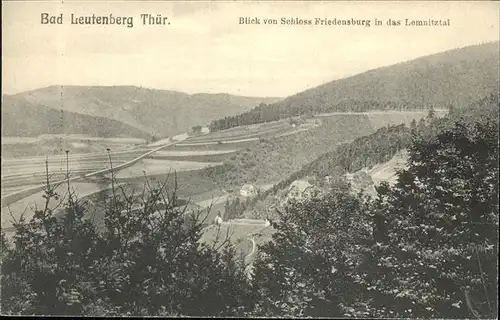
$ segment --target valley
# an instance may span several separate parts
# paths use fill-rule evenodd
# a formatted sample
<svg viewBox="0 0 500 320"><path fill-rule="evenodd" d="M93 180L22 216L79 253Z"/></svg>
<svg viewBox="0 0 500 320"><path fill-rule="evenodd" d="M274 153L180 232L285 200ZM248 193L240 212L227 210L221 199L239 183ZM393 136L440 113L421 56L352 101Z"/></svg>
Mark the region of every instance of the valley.
<svg viewBox="0 0 500 320"><path fill-rule="evenodd" d="M9 313L117 316L265 316L363 318L484 318L495 318L497 311L490 302L497 289L498 191L498 53L494 42L452 50L334 80L282 98L212 94L193 94L132 86L53 86L2 96L1 250L2 310ZM210 65L195 81L209 82ZM338 74L343 66L332 60L332 74ZM187 75L171 74L173 82ZM222 51L219 62L230 63ZM249 82L248 86L258 86L266 81ZM240 76L247 68L232 70Z"/></svg>
<svg viewBox="0 0 500 320"><path fill-rule="evenodd" d="M50 86L45 88L9 95L2 96L2 136L35 136L49 132L53 134L75 133L86 134L96 137L123 136L152 140L156 137L172 136L179 133L189 131L194 126L203 124L227 115L234 115L252 108L261 103L275 103L281 98L267 97L258 98L237 96L225 94L188 94L174 91L153 89L131 86ZM20 115L25 115L21 120Z"/></svg>
<svg viewBox="0 0 500 320"><path fill-rule="evenodd" d="M147 179L153 185L157 185L175 172L179 181L179 197L187 200L200 209L211 208L207 221L211 222L218 213L224 218L226 202L236 200L247 201L252 198L240 196L240 188L246 183L254 184L263 193L284 178L321 154L355 138L372 132L383 125L406 123L426 117L425 111L378 111L359 113L332 113L300 118L300 123L283 120L245 126L201 134L185 133L153 143L134 138L100 138L78 135L41 136L30 138L7 138L1 148L9 148L11 157L2 157L2 228L8 235L12 230L11 221L18 218L23 211L25 219L31 217L33 208L39 208L43 205L42 188L46 178L45 171L47 167L52 183L61 184L55 189L63 198L67 196L66 169L68 164L72 192L87 203L89 212L95 212L94 206L101 193L109 193L111 163L117 170L115 176L117 183L140 189ZM57 145L67 147L85 143L86 148L69 149L67 164L65 155L57 155L13 157L41 141L58 141ZM225 228L236 228L230 240L234 243L241 243L246 236L257 234L260 229L251 223L241 224L230 222ZM213 227L208 226L203 234L207 234L204 239L210 239ZM256 235L255 240L261 243L264 239ZM437 110L438 116L445 114L445 110ZM126 165L139 157L143 157L130 165ZM245 252L245 245L237 247Z"/></svg>

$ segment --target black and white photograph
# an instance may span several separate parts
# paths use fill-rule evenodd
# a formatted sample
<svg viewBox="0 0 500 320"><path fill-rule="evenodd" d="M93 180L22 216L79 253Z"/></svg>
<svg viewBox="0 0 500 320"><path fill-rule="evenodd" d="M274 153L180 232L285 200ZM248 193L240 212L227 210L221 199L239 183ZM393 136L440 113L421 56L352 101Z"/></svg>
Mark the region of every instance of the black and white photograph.
<svg viewBox="0 0 500 320"><path fill-rule="evenodd" d="M488 1L28 1L2 1L1 189L0 314L6 316L267 318L420 319L498 319L500 2Z"/></svg>

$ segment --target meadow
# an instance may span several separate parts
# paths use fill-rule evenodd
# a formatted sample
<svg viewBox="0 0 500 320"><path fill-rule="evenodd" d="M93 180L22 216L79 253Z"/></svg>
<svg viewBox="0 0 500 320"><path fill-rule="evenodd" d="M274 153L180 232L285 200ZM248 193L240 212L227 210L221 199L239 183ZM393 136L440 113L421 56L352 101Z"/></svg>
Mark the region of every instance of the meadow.
<svg viewBox="0 0 500 320"><path fill-rule="evenodd" d="M30 137L2 136L2 158L13 158L39 156L54 155L64 155L65 150L69 150L73 153L85 153L106 152L107 147L113 150L132 150L146 142L144 139L133 138L129 137L117 137L109 138L93 137L85 135L73 134L48 134L35 137Z"/></svg>
<svg viewBox="0 0 500 320"><path fill-rule="evenodd" d="M231 149L227 150L210 150L176 151L172 150L166 151L159 151L149 156L149 158L155 159L159 159L177 161L184 161L207 162L220 162L225 160L232 154L236 153L240 149Z"/></svg>

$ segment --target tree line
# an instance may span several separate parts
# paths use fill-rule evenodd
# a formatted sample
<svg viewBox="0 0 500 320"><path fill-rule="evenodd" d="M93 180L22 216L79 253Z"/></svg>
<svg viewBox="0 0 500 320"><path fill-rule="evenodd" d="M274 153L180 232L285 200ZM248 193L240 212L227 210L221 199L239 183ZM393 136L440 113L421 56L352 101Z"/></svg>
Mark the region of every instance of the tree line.
<svg viewBox="0 0 500 320"><path fill-rule="evenodd" d="M218 131L240 126L275 121L288 118L302 116L312 116L316 114L336 112L364 112L372 110L417 110L422 108L415 104L402 101L393 101L357 100L344 100L331 104L319 104L315 105L277 104L268 105L263 103L251 110L235 116L228 116L211 122L209 126L211 132Z"/></svg>

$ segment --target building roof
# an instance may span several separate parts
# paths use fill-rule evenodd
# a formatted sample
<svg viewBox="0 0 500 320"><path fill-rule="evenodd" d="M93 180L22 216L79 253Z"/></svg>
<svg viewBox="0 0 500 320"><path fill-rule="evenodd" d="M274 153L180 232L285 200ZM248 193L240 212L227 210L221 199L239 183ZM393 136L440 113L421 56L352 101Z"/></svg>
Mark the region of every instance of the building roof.
<svg viewBox="0 0 500 320"><path fill-rule="evenodd" d="M255 190L258 188L254 185L250 184L244 184L241 188L241 190L250 191Z"/></svg>
<svg viewBox="0 0 500 320"><path fill-rule="evenodd" d="M308 182L304 180L296 180L290 185L289 190L290 191L295 190L302 193L303 192L307 190L308 188L312 188L314 186Z"/></svg>

